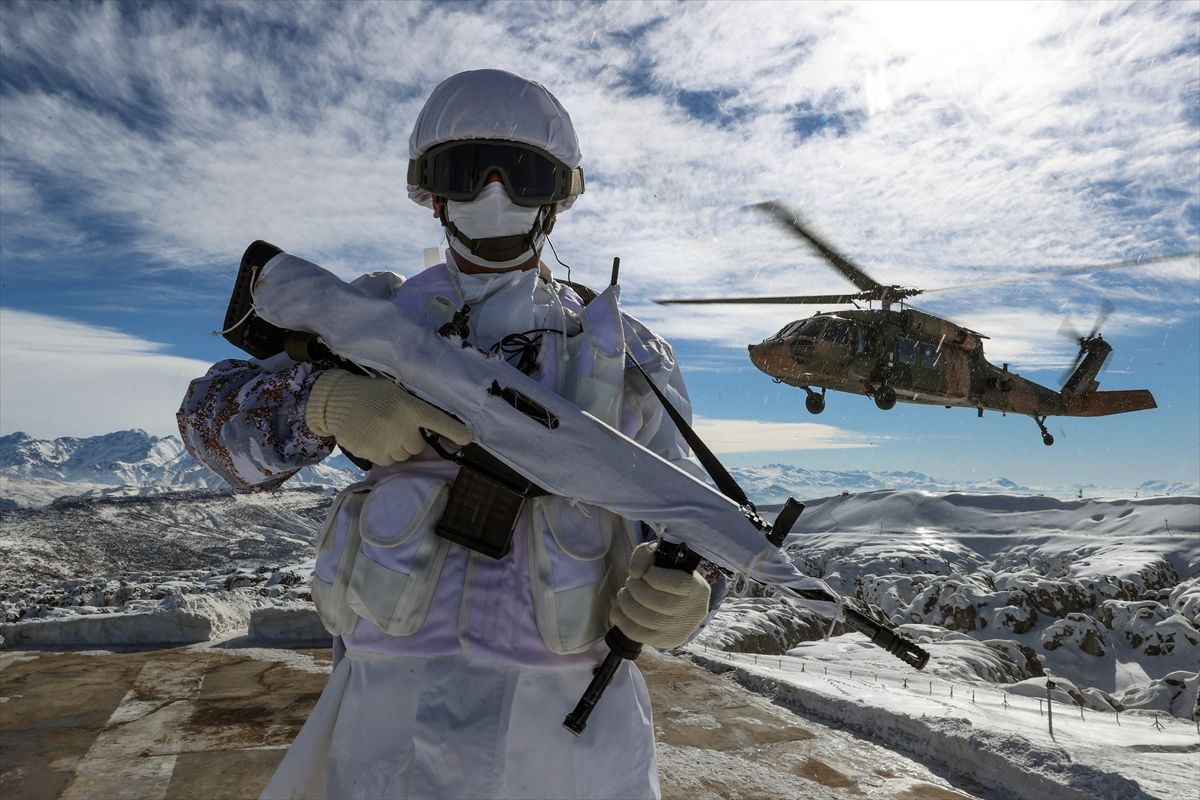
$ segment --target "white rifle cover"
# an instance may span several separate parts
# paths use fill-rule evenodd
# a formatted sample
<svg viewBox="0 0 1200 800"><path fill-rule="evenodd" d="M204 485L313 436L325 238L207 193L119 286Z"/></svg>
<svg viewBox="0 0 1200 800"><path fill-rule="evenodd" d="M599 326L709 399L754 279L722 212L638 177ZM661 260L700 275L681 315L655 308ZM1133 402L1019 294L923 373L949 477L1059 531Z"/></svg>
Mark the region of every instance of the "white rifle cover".
<svg viewBox="0 0 1200 800"><path fill-rule="evenodd" d="M265 320L282 328L315 333L337 355L391 378L413 394L463 420L473 432L477 443L523 476L552 493L604 508L626 519L646 522L668 541L681 542L713 563L776 587L826 592L832 600L838 596L822 581L803 575L732 500L550 391L499 357L463 345L458 337L444 337L414 321L388 299L369 296L320 266L283 252L266 263L253 289L255 311ZM530 398L558 419L555 428L545 426L488 390L496 383ZM794 598L830 617L837 613L836 603Z"/></svg>

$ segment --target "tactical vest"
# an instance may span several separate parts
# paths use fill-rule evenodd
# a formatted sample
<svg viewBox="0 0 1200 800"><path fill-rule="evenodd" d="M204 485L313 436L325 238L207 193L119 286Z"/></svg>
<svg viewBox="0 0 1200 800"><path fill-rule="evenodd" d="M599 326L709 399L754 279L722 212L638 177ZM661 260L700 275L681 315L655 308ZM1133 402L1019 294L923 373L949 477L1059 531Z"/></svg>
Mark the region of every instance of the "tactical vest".
<svg viewBox="0 0 1200 800"><path fill-rule="evenodd" d="M469 567L439 587L451 548L461 547L436 535L433 529L445 506L455 467L447 462L415 459L384 470L373 470L368 481L350 486L336 498L322 531L311 585L312 595L325 627L334 635L352 634L361 619L369 620L390 636L404 639L403 652L429 655L445 643L452 616L434 600L456 598L464 610L474 594L473 573ZM528 576L533 614L543 647L558 655L584 652L601 640L607 630L610 603L626 577L629 553L640 539L640 527L605 510L553 495L529 499L517 523L524 531L524 549L506 557L527 559L521 571ZM646 350L641 339L649 333L620 314L615 289L594 296L583 303L561 288L557 293L577 335L545 338L542 374L565 398L612 427L620 429L626 392L625 371L626 335L636 351ZM453 288L443 267L434 267L408 280L394 298L435 329L450 320L455 309ZM654 362L655 352L644 351L642 357ZM524 593L524 586L511 586L511 591Z"/></svg>

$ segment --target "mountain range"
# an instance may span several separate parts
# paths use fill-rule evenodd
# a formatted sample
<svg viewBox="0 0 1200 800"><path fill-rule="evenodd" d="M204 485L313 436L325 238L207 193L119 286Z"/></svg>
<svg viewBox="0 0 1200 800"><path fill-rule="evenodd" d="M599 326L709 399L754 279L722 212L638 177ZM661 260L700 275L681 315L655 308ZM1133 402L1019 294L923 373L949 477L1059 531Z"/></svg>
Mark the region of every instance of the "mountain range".
<svg viewBox="0 0 1200 800"><path fill-rule="evenodd" d="M0 437L0 508L43 507L62 497L109 497L136 496L202 489L221 490L228 488L223 480L191 457L177 437L156 437L135 428L87 438L64 437L51 440L36 439L20 431ZM760 504L780 503L792 496L806 500L826 496L880 490L914 490L941 493L954 492L1024 494L1063 494L1053 490L1024 486L1003 477L987 480L947 480L912 471L833 471L811 470L782 463L729 469L753 501ZM360 479L362 473L340 452L317 465L304 468L286 483L288 488L322 487L337 490ZM1163 481L1147 481L1137 487L1127 487L1114 493L1145 496L1160 495L1200 494L1198 484Z"/></svg>
<svg viewBox="0 0 1200 800"><path fill-rule="evenodd" d="M225 481L191 457L178 437L155 437L137 428L86 438L63 437L52 440L38 440L20 431L0 437L0 508L43 507L62 497L108 497L135 496L204 489L225 490L229 488ZM321 487L339 489L357 480L361 472L340 452L318 465L304 468L287 483L289 488Z"/></svg>

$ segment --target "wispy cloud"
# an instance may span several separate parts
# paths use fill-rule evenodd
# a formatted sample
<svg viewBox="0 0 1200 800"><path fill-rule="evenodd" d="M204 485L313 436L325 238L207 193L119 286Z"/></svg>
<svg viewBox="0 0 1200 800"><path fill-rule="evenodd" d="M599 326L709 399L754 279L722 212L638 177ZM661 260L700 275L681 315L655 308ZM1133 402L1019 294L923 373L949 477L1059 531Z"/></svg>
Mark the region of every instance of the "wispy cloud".
<svg viewBox="0 0 1200 800"><path fill-rule="evenodd" d="M209 364L162 353L164 345L105 328L83 325L58 317L0 308L0 431L9 432L20 430L37 437L86 436L137 427L156 435L177 435L174 416L190 380L204 373Z"/></svg>
<svg viewBox="0 0 1200 800"><path fill-rule="evenodd" d="M732 454L810 450L847 449L871 447L892 437L869 435L843 429L830 425L814 423L765 422L755 420L717 419L698 417L694 426L698 434L715 453Z"/></svg>
<svg viewBox="0 0 1200 800"><path fill-rule="evenodd" d="M1200 114L1200 14L1193 3L931 3L661 3L515 4L9 4L0 38L6 82L0 92L5 255L27 258L38 235L66 249L82 247L99 229L137 265L186 271L232 266L245 244L263 237L349 274L379 267L412 273L441 232L435 221L403 196L408 132L422 100L437 81L461 69L495 65L539 79L555 92L575 117L589 178L588 192L560 223L554 239L578 278L600 284L614 255L622 256L627 306L669 337L743 346L807 310L662 310L647 301L661 295L771 294L845 289L846 283L790 237L741 207L760 199L783 197L882 282L934 287L992 276L997 264L1014 271L1200 248L1200 191L1195 180ZM1110 276L1109 292L1136 285L1151 296L1130 298L1195 314L1193 274L1164 270L1148 286L1138 277ZM1045 346L1011 319L958 320L1013 342L1002 355L1015 361L1038 359ZM1057 284L1053 292L990 292L991 303L1022 303L1023 312L1051 317L1074 288ZM978 302L945 294L929 303L950 317L964 317Z"/></svg>

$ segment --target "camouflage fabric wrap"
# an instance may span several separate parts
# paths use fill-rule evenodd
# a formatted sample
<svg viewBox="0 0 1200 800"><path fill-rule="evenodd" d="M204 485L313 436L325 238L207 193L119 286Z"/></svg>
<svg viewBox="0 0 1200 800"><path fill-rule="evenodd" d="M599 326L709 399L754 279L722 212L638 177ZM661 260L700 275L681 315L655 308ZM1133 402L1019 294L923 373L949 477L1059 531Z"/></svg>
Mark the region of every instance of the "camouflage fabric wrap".
<svg viewBox="0 0 1200 800"><path fill-rule="evenodd" d="M204 376L190 384L177 415L181 437L192 456L236 487L258 491L270 490L281 484L303 467L316 464L331 453L335 445L333 437L318 437L304 424L304 410L312 385L323 370L318 365L287 362L282 367L272 363L230 359L216 363Z"/></svg>

